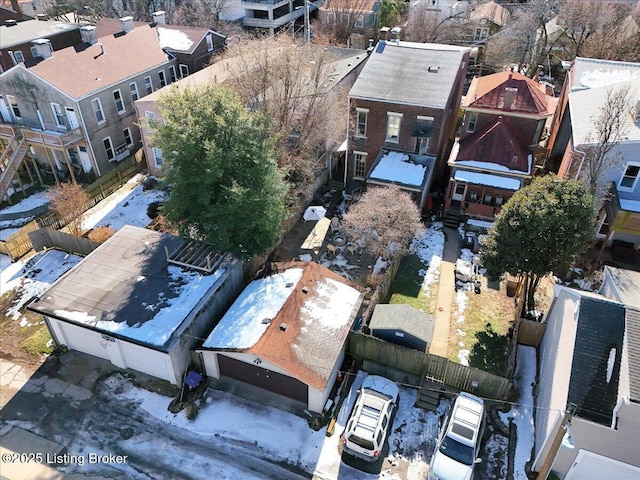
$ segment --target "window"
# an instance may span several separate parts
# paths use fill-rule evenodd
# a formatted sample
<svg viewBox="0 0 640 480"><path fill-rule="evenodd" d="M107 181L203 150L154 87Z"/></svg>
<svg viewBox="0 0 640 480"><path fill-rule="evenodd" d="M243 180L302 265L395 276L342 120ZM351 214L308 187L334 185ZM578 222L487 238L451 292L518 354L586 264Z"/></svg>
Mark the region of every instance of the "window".
<svg viewBox="0 0 640 480"><path fill-rule="evenodd" d="M208 52L212 52L214 50L214 46L212 36L212 34L207 34L206 36L207 48Z"/></svg>
<svg viewBox="0 0 640 480"><path fill-rule="evenodd" d="M629 163L626 167L625 171L621 179L618 187L622 190L632 191L635 187L637 182L640 175L640 163Z"/></svg>
<svg viewBox="0 0 640 480"><path fill-rule="evenodd" d="M17 101L15 97L11 95L7 95L7 99L10 105L12 112L16 119L20 119L22 118L21 113L18 106Z"/></svg>
<svg viewBox="0 0 640 480"><path fill-rule="evenodd" d="M158 73L160 82L160 86L161 88L167 85L167 83L165 73L164 71L159 71Z"/></svg>
<svg viewBox="0 0 640 480"><path fill-rule="evenodd" d="M40 56L36 47L30 47L30 50L32 57L36 58Z"/></svg>
<svg viewBox="0 0 640 480"><path fill-rule="evenodd" d="M60 105L56 103L51 103L51 105L55 120L58 127L66 128L64 111Z"/></svg>
<svg viewBox="0 0 640 480"><path fill-rule="evenodd" d="M424 155L428 154L429 149L430 137L421 137L416 139L416 152L420 155Z"/></svg>
<svg viewBox="0 0 640 480"><path fill-rule="evenodd" d="M125 144L128 146L132 146L133 144L130 128L125 128L123 131L123 135L125 140Z"/></svg>
<svg viewBox="0 0 640 480"><path fill-rule="evenodd" d="M175 66L169 66L169 70L170 80L171 83L175 82L177 78Z"/></svg>
<svg viewBox="0 0 640 480"><path fill-rule="evenodd" d="M467 131L468 132L474 132L476 127L478 118L478 114L476 113L470 113L468 122Z"/></svg>
<svg viewBox="0 0 640 480"><path fill-rule="evenodd" d="M336 13L331 11L327 11L326 14L326 23L329 25L334 25L336 22Z"/></svg>
<svg viewBox="0 0 640 480"><path fill-rule="evenodd" d="M153 86L152 81L150 76L148 76L144 78L145 89L146 89L147 94L149 94L153 92Z"/></svg>
<svg viewBox="0 0 640 480"><path fill-rule="evenodd" d="M355 151L354 154L354 176L357 177L364 178L366 171L366 160L367 154L364 152L359 152Z"/></svg>
<svg viewBox="0 0 640 480"><path fill-rule="evenodd" d="M367 131L367 127L368 109L356 109L357 111L356 137L366 137Z"/></svg>
<svg viewBox="0 0 640 480"><path fill-rule="evenodd" d="M13 53L14 61L16 64L19 63L24 63L25 60L24 57L23 53L20 51L15 51L11 53Z"/></svg>
<svg viewBox="0 0 640 480"><path fill-rule="evenodd" d="M360 29L364 28L364 16L359 14L355 21L354 26L355 28L359 28Z"/></svg>
<svg viewBox="0 0 640 480"><path fill-rule="evenodd" d="M136 82L133 82L129 84L129 85L131 96L133 101L135 101L139 99L139 96L137 84Z"/></svg>
<svg viewBox="0 0 640 480"><path fill-rule="evenodd" d="M400 124L401 124L402 114L394 113L388 113L387 133L386 138L386 142L399 142Z"/></svg>
<svg viewBox="0 0 640 480"><path fill-rule="evenodd" d="M421 155L427 155L429 150L430 139L433 134L434 122L434 117L430 116L422 116L418 115L416 123L414 125L412 135L416 137L416 145L415 152Z"/></svg>
<svg viewBox="0 0 640 480"><path fill-rule="evenodd" d="M189 75L189 71L188 66L184 64L180 64L179 67L181 79Z"/></svg>
<svg viewBox="0 0 640 480"><path fill-rule="evenodd" d="M91 101L92 107L94 111L95 117L98 124L104 123L106 121L105 119L100 100L96 98Z"/></svg>
<svg viewBox="0 0 640 480"><path fill-rule="evenodd" d="M110 162L111 161L115 159L115 155L112 142L110 137L105 137L107 138L103 139L103 144L107 158Z"/></svg>
<svg viewBox="0 0 640 480"><path fill-rule="evenodd" d="M155 166L158 167L162 166L163 160L163 153L161 149L156 148L152 148L153 155L154 161Z"/></svg>
<svg viewBox="0 0 640 480"><path fill-rule="evenodd" d="M153 133L156 121L155 113L150 111L145 111L145 116L147 123L148 132Z"/></svg>
<svg viewBox="0 0 640 480"><path fill-rule="evenodd" d="M488 35L488 28L479 28L481 27L475 29L474 41L483 41L487 39Z"/></svg>
<svg viewBox="0 0 640 480"><path fill-rule="evenodd" d="M113 96L116 107L119 114L126 112L120 89L113 91Z"/></svg>

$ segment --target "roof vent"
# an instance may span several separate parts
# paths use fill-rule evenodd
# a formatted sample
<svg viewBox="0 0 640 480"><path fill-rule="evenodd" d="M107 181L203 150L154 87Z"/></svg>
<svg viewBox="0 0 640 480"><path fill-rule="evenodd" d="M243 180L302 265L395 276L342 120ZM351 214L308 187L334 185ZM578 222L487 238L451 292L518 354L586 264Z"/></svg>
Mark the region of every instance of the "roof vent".
<svg viewBox="0 0 640 480"><path fill-rule="evenodd" d="M304 286L301 290L304 294L308 294L309 292L309 288L305 286L305 288Z"/></svg>
<svg viewBox="0 0 640 480"><path fill-rule="evenodd" d="M50 40L46 39L36 39L31 42L34 47L31 47L32 55L35 57L39 57L45 59L52 57L53 52Z"/></svg>
<svg viewBox="0 0 640 480"><path fill-rule="evenodd" d="M83 42L88 44L93 45L97 43L97 35L95 26L88 25L80 28L81 37Z"/></svg>
<svg viewBox="0 0 640 480"><path fill-rule="evenodd" d="M265 325L269 325L271 323L272 319L267 317L266 317L262 319L261 323Z"/></svg>
<svg viewBox="0 0 640 480"><path fill-rule="evenodd" d="M9 19L5 20L5 26L8 27L12 27L17 25L17 21L14 19Z"/></svg>
<svg viewBox="0 0 640 480"><path fill-rule="evenodd" d="M433 73L438 73L440 67L438 66L433 65L428 67L428 72Z"/></svg>
<svg viewBox="0 0 640 480"><path fill-rule="evenodd" d="M164 11L157 11L152 14L153 19L153 23L162 25L166 24L166 12Z"/></svg>
<svg viewBox="0 0 640 480"><path fill-rule="evenodd" d="M279 329L284 332L287 330L288 326L287 324L283 322L279 325Z"/></svg>
<svg viewBox="0 0 640 480"><path fill-rule="evenodd" d="M293 287L294 283L293 282L289 282L285 284L286 288L290 288Z"/></svg>
<svg viewBox="0 0 640 480"><path fill-rule="evenodd" d="M133 20L133 16L127 16L119 19L120 24L121 26L122 32L126 33L130 32L134 30Z"/></svg>

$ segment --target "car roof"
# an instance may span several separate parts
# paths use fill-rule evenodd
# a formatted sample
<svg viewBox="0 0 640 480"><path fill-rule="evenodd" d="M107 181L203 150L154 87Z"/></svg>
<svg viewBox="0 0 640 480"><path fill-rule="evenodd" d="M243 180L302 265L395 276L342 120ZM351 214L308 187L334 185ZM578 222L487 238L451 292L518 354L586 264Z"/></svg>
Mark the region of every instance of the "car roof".
<svg viewBox="0 0 640 480"><path fill-rule="evenodd" d="M362 389L372 390L381 394L395 401L398 395L399 391L398 387L396 383L384 377L376 375L368 375L364 380L362 385Z"/></svg>
<svg viewBox="0 0 640 480"><path fill-rule="evenodd" d="M453 409L447 435L456 440L464 444L474 446L479 432L479 428L483 418L484 408L484 401L478 397L462 392L456 400Z"/></svg>

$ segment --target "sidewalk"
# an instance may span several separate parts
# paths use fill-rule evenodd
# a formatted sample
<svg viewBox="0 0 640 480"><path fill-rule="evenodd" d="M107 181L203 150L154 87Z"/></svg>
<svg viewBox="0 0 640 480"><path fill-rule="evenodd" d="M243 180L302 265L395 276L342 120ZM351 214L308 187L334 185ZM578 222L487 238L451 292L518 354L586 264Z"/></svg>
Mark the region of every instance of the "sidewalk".
<svg viewBox="0 0 640 480"><path fill-rule="evenodd" d="M452 309L452 305L455 297L455 265L460 253L460 237L457 230L444 227L443 231L445 234L445 239L442 263L440 269L440 276L435 315L436 321L432 343L429 349L429 353L443 357L447 357Z"/></svg>

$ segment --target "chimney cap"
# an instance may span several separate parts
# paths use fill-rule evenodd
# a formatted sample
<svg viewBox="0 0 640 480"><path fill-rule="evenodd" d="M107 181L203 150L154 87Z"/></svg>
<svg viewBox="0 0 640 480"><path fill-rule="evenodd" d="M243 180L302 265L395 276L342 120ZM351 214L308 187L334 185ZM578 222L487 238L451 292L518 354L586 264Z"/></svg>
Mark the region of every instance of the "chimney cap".
<svg viewBox="0 0 640 480"><path fill-rule="evenodd" d="M284 323L280 323L279 328L283 332L287 330L288 326L287 324L283 322Z"/></svg>
<svg viewBox="0 0 640 480"><path fill-rule="evenodd" d="M17 25L17 21L14 19L6 19L5 22L5 26L10 27L15 26Z"/></svg>
<svg viewBox="0 0 640 480"><path fill-rule="evenodd" d="M32 40L31 44L32 43L38 45L43 45L51 42L49 41L51 40L43 38L39 38L39 39Z"/></svg>

